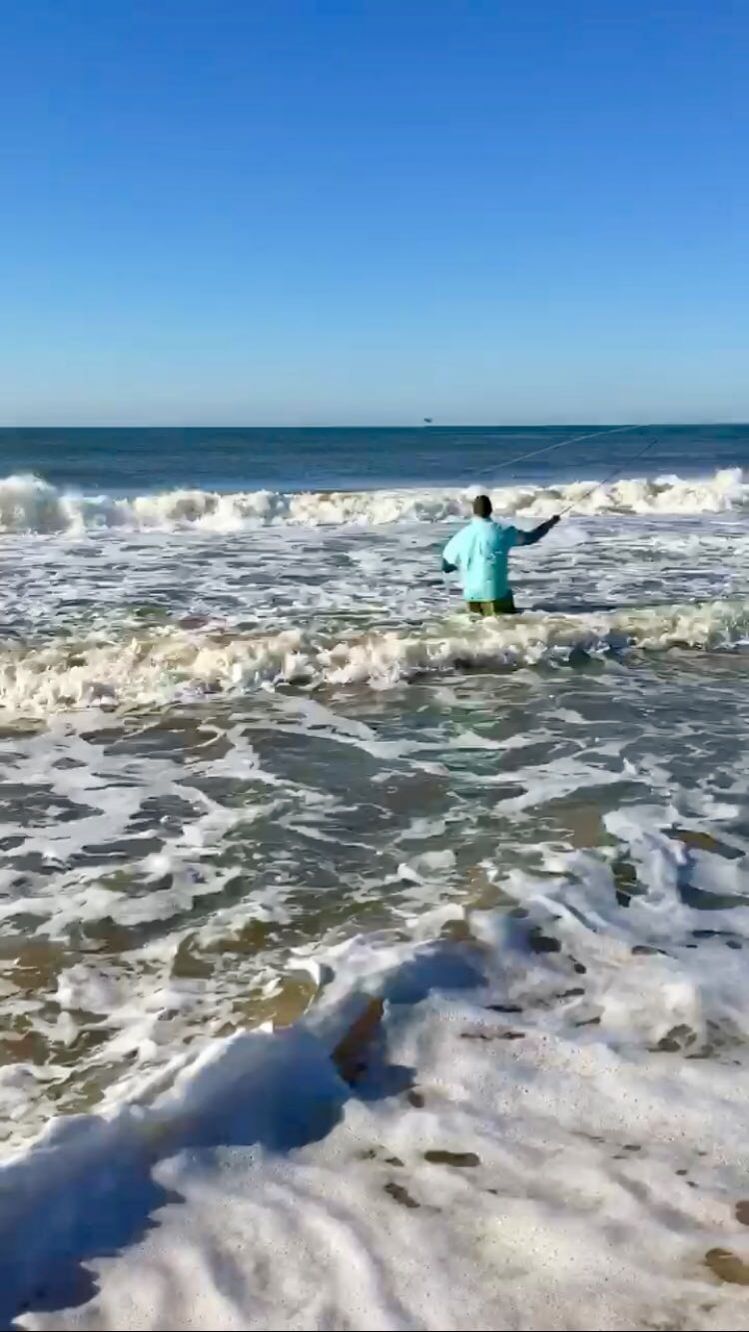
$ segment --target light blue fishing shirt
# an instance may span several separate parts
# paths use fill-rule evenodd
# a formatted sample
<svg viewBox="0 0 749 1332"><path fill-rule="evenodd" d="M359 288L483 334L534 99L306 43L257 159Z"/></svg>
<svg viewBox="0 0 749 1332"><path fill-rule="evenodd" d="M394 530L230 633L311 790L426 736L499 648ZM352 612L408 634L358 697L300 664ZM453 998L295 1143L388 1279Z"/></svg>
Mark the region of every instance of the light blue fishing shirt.
<svg viewBox="0 0 749 1332"><path fill-rule="evenodd" d="M519 531L511 526L502 526L490 519L474 517L472 521L452 537L444 549L443 558L447 563L456 567L460 576L465 600L469 602L485 602L504 599L509 595L508 568L509 551L518 544Z"/></svg>

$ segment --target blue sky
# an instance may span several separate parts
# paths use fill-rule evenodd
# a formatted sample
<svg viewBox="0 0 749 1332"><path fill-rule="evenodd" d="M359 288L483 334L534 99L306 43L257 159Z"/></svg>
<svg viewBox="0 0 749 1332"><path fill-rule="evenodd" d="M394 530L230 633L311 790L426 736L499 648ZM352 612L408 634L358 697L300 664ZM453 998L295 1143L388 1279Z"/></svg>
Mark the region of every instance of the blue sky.
<svg viewBox="0 0 749 1332"><path fill-rule="evenodd" d="M357 0L6 0L0 9L0 422L4 424L404 424L429 414L446 423L749 419L748 98L745 85L749 6L737 0Z"/></svg>

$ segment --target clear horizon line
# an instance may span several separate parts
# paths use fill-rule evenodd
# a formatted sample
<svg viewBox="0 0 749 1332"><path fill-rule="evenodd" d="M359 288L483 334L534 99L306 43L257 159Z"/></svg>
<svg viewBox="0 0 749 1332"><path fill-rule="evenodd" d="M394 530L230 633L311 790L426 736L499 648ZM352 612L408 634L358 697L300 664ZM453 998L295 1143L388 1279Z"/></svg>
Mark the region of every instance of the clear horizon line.
<svg viewBox="0 0 749 1332"><path fill-rule="evenodd" d="M749 426L749 419L709 418L695 420L665 419L658 420L621 420L613 419L583 420L544 420L520 422L499 422L493 421L467 423L463 421L430 421L390 423L345 424L326 422L300 425L266 422L258 424L214 422L190 423L172 423L136 422L126 424L99 422L86 424L58 422L0 424L0 431L51 430L251 430L411 430L444 429L483 430L487 429L518 430L545 428L575 429L592 427L671 428L719 426Z"/></svg>

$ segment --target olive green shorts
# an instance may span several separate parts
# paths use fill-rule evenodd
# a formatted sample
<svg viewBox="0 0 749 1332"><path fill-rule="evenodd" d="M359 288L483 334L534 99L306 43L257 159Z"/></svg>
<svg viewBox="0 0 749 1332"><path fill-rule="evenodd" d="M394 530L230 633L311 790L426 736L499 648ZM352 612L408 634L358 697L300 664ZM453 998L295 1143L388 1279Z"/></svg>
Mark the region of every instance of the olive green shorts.
<svg viewBox="0 0 749 1332"><path fill-rule="evenodd" d="M517 613L512 592L510 592L505 598L488 601L472 601L467 603L469 611L474 614L487 617L502 615L508 615Z"/></svg>

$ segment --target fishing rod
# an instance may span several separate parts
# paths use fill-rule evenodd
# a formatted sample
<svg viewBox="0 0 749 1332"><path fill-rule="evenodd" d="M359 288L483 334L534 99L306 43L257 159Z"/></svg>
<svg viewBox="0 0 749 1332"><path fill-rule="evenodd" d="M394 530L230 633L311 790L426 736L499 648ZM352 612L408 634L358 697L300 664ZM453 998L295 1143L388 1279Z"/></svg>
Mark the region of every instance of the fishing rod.
<svg viewBox="0 0 749 1332"><path fill-rule="evenodd" d="M499 464L499 469L511 467L523 461L584 440L632 431L651 431L649 426L626 425L590 432L586 432L525 453ZM571 501L558 510L558 518L562 518L583 499L587 498L600 486L606 486L621 475L627 467L650 451L658 441L657 436L649 434L642 448L632 455L622 464L613 469L600 480L594 481L587 492Z"/></svg>
<svg viewBox="0 0 749 1332"><path fill-rule="evenodd" d="M628 458L625 463L613 469L601 479L593 482L589 490L582 495L577 497L557 512L560 518L567 514L583 500L589 498L598 487L605 486L618 479L629 465L643 456L657 444L657 437L653 436L648 438L644 447Z"/></svg>
<svg viewBox="0 0 749 1332"><path fill-rule="evenodd" d="M499 463L498 470L511 468L527 460L588 439L611 436L616 433L651 429L647 426L625 425L620 427L609 428L581 434L532 450ZM620 476L631 463L636 461L654 447L657 442L656 436L649 436L643 448L627 459L622 465L615 468L602 479L594 482L588 492L572 501L559 510L560 519L579 503L581 498L588 498L596 488L609 484Z"/></svg>

